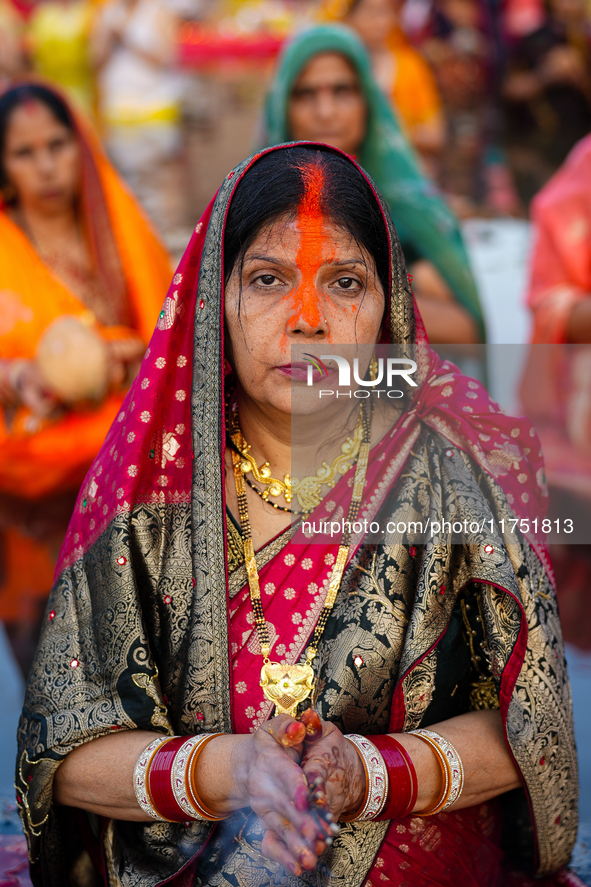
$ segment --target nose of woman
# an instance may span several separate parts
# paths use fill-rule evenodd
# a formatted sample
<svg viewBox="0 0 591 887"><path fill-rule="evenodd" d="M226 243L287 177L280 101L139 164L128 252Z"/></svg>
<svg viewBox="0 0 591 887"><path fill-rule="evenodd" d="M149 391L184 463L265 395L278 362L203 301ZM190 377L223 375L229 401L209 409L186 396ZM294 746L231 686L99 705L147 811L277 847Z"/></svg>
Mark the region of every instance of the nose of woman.
<svg viewBox="0 0 591 887"><path fill-rule="evenodd" d="M292 296L292 313L288 319L287 324L287 331L296 336L301 336L319 338L327 338L329 333L328 323L322 309L320 296L314 281L307 281L303 275L302 280Z"/></svg>
<svg viewBox="0 0 591 887"><path fill-rule="evenodd" d="M315 98L314 106L314 112L316 119L324 124L334 124L340 121L340 104L337 97L337 90L331 85L317 87Z"/></svg>

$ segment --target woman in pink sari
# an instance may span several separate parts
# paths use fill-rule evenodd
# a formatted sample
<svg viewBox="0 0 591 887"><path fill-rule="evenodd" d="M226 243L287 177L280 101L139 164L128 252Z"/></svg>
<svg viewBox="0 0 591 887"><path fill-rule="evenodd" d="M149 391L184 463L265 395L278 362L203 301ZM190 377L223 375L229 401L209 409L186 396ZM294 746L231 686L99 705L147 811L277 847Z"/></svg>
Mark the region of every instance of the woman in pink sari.
<svg viewBox="0 0 591 887"><path fill-rule="evenodd" d="M533 315L532 346L523 380L521 392L523 404L528 416L534 423L542 441L552 516L575 518L588 526L591 519L591 135L576 146L563 165L538 194L532 205L535 239L527 301ZM567 639L581 647L591 650L591 633L589 629L589 581L591 577L591 545L554 545L552 552L563 622Z"/></svg>
<svg viewBox="0 0 591 887"><path fill-rule="evenodd" d="M179 267L136 382L84 483L62 553L19 729L17 798L30 844L32 881L38 885L207 885L224 887L282 885L529 885L534 872L550 884L579 883L566 871L577 822L577 770L568 682L553 592L543 546L517 532L543 510L542 467L536 435L526 421L506 418L479 385L430 352L413 302L396 233L374 185L349 156L312 143L270 148L231 171L200 222ZM336 370L342 344L354 351L355 393L384 379L386 343L398 344L411 380L402 395L387 381L382 399L350 397L343 430ZM402 521L464 525L456 545L443 531L400 539ZM326 520L343 527L334 537L311 527ZM385 528L378 540L363 536L363 522ZM297 437L300 474L291 478L292 448Z"/></svg>

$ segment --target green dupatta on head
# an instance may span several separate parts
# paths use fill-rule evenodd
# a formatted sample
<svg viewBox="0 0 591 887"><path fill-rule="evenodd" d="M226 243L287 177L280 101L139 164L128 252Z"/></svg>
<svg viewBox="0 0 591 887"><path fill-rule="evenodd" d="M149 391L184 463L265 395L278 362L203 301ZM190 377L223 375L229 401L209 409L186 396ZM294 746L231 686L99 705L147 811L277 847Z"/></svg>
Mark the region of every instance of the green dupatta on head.
<svg viewBox="0 0 591 887"><path fill-rule="evenodd" d="M404 134L388 101L373 77L367 53L356 36L342 25L316 27L302 32L290 41L280 57L274 80L266 102L259 147L264 147L290 141L287 120L288 101L294 82L310 59L321 53L335 52L344 56L356 69L368 109L368 119L366 136L356 159L375 181L389 208L403 247L411 247L420 255L433 263L450 287L455 297L475 321L481 342L485 339L484 320L474 279L456 218L431 182L420 169L415 153Z"/></svg>

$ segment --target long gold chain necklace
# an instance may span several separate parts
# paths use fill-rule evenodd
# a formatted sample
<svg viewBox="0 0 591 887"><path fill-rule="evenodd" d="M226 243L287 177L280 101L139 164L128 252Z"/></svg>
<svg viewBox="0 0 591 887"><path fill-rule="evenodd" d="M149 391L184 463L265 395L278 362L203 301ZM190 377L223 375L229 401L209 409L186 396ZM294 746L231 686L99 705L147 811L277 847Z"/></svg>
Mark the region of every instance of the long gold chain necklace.
<svg viewBox="0 0 591 887"><path fill-rule="evenodd" d="M359 419L351 437L347 438L341 446L341 451L330 465L324 460L316 473L298 480L285 473L283 480L272 476L270 464L267 460L260 466L250 453L251 447L246 441L240 431L238 417L237 404L232 409L230 428L230 434L242 457L241 469L249 486L265 501L276 509L296 514L308 514L318 506L322 498L322 486L334 487L339 477L347 473L353 464L359 453L363 438L363 416L365 411L360 411ZM301 507L301 512L285 508L272 501L270 497L276 498L282 494L289 503L296 497ZM248 476L251 472L254 480L263 486L263 491L256 487Z"/></svg>
<svg viewBox="0 0 591 887"><path fill-rule="evenodd" d="M351 501L335 563L330 577L326 599L305 655L306 663L289 665L271 661L270 657L271 645L267 626L262 607L259 578L251 532L241 451L243 440L239 425L233 431L231 437L236 449L231 452L242 534L245 563L253 612L263 660L260 681L264 696L275 705L276 714L285 713L295 718L298 705L310 696L315 686L315 673L311 665L317 654L318 646L337 596L348 557L351 539L351 527L357 519L364 489L370 449L371 414L364 403L360 408L360 417L362 436L356 467Z"/></svg>

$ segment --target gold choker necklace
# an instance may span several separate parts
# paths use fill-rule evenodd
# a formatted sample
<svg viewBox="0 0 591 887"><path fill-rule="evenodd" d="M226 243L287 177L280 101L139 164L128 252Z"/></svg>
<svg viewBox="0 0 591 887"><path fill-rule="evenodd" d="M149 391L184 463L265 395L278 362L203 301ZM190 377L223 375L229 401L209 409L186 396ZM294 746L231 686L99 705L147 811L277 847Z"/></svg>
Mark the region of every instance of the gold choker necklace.
<svg viewBox="0 0 591 887"><path fill-rule="evenodd" d="M357 519L364 489L370 448L371 426L371 415L363 402L359 410L362 435L354 480L352 496L345 527L329 582L326 599L311 640L306 651L306 663L291 665L270 661L271 647L268 630L262 607L258 573L249 518L241 444L243 440L239 427L231 435L236 449L231 452L242 534L245 563L253 612L263 660L260 681L264 696L275 705L275 714L285 713L295 718L298 705L310 696L314 688L316 678L312 665L321 638L338 593L350 550L351 534L350 529Z"/></svg>
<svg viewBox="0 0 591 887"><path fill-rule="evenodd" d="M360 410L360 414L352 436L347 438L341 446L341 451L329 466L324 460L316 473L299 480L285 473L283 480L271 476L270 462L265 461L260 467L250 453L251 447L244 438L240 429L237 403L232 410L230 432L232 439L240 454L242 472L245 476L252 472L254 480L264 487L262 491L253 485L247 476L246 481L265 502L280 510L292 511L270 501L269 497L275 498L283 495L289 504L294 495L301 506L301 512L291 512L308 514L318 506L322 498L322 485L334 488L340 476L345 475L353 465L359 453L363 438L363 420L364 410Z"/></svg>

